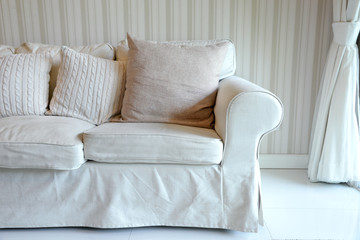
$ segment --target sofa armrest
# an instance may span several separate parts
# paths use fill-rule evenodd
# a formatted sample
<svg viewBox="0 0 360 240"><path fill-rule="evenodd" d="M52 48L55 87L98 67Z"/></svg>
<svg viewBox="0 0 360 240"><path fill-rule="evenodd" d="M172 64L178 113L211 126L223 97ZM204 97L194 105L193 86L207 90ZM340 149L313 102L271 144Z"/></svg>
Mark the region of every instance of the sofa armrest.
<svg viewBox="0 0 360 240"><path fill-rule="evenodd" d="M214 110L215 118L215 129L224 142L224 147L223 158L220 165L222 172L223 209L225 214L224 223L230 227L232 222L238 221L236 212L241 210L241 214L250 216L245 223L241 223L245 226L250 223L255 225L259 223L263 225L263 219L260 188L260 171L258 159L260 142L263 136L277 128L281 123L283 115L283 110L281 101L273 94L266 90L250 82L235 76L231 76L222 80L220 83Z"/></svg>
<svg viewBox="0 0 360 240"><path fill-rule="evenodd" d="M279 126L282 120L283 114L283 110L281 102L275 95L255 84L235 76L231 76L221 81L220 83L214 110L215 116L215 129L224 142L224 155L222 164L230 159L249 159L257 158L261 138L267 133L271 132ZM248 151L252 149L256 151L251 153ZM247 153L248 156L242 156Z"/></svg>

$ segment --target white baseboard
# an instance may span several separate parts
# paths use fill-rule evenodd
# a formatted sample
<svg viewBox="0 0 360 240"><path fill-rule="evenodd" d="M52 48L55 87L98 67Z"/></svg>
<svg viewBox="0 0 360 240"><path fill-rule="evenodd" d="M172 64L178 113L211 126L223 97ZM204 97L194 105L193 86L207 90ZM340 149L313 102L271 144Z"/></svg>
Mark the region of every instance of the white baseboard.
<svg viewBox="0 0 360 240"><path fill-rule="evenodd" d="M297 168L306 169L308 164L308 155L306 154L260 154L259 158L260 168Z"/></svg>

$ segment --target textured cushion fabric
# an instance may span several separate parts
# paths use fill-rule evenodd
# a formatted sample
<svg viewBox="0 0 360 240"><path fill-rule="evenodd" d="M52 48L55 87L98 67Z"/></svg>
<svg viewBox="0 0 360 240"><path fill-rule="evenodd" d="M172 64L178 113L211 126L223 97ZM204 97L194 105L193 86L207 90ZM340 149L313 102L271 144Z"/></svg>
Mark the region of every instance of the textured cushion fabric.
<svg viewBox="0 0 360 240"><path fill-rule="evenodd" d="M85 162L83 152L82 133L95 125L78 119L72 118L49 116L20 116L18 117L10 117L0 119L0 167L5 168L27 168L50 169L67 170L79 168Z"/></svg>
<svg viewBox="0 0 360 240"><path fill-rule="evenodd" d="M52 45L37 43L23 43L20 47L16 49L16 53L47 53L51 57L51 61L52 65L50 73L49 96L49 100L51 100L56 84L58 73L60 67L61 59L61 46ZM112 60L116 57L115 56L114 49L111 44L105 43L101 44L97 44L84 46L70 46L70 48L81 53L86 53L96 57Z"/></svg>
<svg viewBox="0 0 360 240"><path fill-rule="evenodd" d="M124 96L122 111L122 119L126 122L162 122L209 128L212 124L214 119L213 110L218 84L218 78L222 62L227 52L229 43L225 42L212 45L200 46L177 46L169 44L152 42L133 39L128 35L129 51L129 59L127 64L126 79L126 88Z"/></svg>
<svg viewBox="0 0 360 240"><path fill-rule="evenodd" d="M200 128L175 124L155 123L106 123L84 132L84 150L86 159L102 162L119 163L167 163L190 164L219 164L222 158L223 144L220 138L213 129Z"/></svg>
<svg viewBox="0 0 360 240"><path fill-rule="evenodd" d="M221 79L234 75L236 68L236 55L235 48L234 44L229 40L223 39L221 40L199 40L177 41L171 41L163 42L161 43L166 43L174 45L195 46L202 46L211 45L219 43L226 42L230 43L228 46L228 50L222 65L219 77ZM126 39L119 42L116 48L116 59L121 61L125 61L125 63L128 59L128 54L129 48L128 44L127 39Z"/></svg>
<svg viewBox="0 0 360 240"><path fill-rule="evenodd" d="M108 120L111 116L120 112L122 98L121 93L124 86L123 80L124 70L123 64L117 61L102 59L87 54L79 53L67 47L62 47L62 63L60 69L56 87L50 105L50 114L54 115L74 117L88 121L95 124L100 124Z"/></svg>
<svg viewBox="0 0 360 240"><path fill-rule="evenodd" d="M49 60L45 54L18 54L14 55L7 55L0 58L0 117L32 115L42 115L45 113L48 102L49 73L51 65Z"/></svg>
<svg viewBox="0 0 360 240"><path fill-rule="evenodd" d="M0 45L0 57L7 55L15 54L15 48L11 46L5 45Z"/></svg>

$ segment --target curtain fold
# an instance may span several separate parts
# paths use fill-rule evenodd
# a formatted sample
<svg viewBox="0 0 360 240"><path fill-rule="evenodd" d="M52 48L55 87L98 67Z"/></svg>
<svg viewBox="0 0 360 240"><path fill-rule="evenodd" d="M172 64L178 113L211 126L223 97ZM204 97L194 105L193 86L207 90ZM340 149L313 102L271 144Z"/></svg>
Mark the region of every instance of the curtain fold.
<svg viewBox="0 0 360 240"><path fill-rule="evenodd" d="M308 176L311 182L316 182L320 181L334 183L346 182L355 187L360 187L360 145L359 110L359 57L356 42L360 29L359 13L360 9L360 0L333 0L333 15L334 19L333 28L334 37L329 50L323 74L315 108L311 138L308 171Z"/></svg>

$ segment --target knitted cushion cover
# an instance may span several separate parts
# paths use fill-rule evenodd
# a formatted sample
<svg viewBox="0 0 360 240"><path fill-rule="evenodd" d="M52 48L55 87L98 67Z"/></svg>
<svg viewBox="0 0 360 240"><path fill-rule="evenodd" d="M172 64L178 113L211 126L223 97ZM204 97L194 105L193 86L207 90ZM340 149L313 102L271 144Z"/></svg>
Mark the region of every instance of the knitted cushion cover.
<svg viewBox="0 0 360 240"><path fill-rule="evenodd" d="M51 66L49 58L44 54L16 54L14 55L7 55L0 58L0 117L20 116L31 115L44 115L48 102L49 78L49 73Z"/></svg>
<svg viewBox="0 0 360 240"><path fill-rule="evenodd" d="M121 93L124 86L123 80L124 70L124 64L120 62L116 61L98 58L87 54L77 52L67 47L62 47L61 51L62 59L56 86L53 96L50 103L50 114L55 115L73 117L88 121L95 124L100 124L108 120L111 116L120 112L122 98Z"/></svg>

